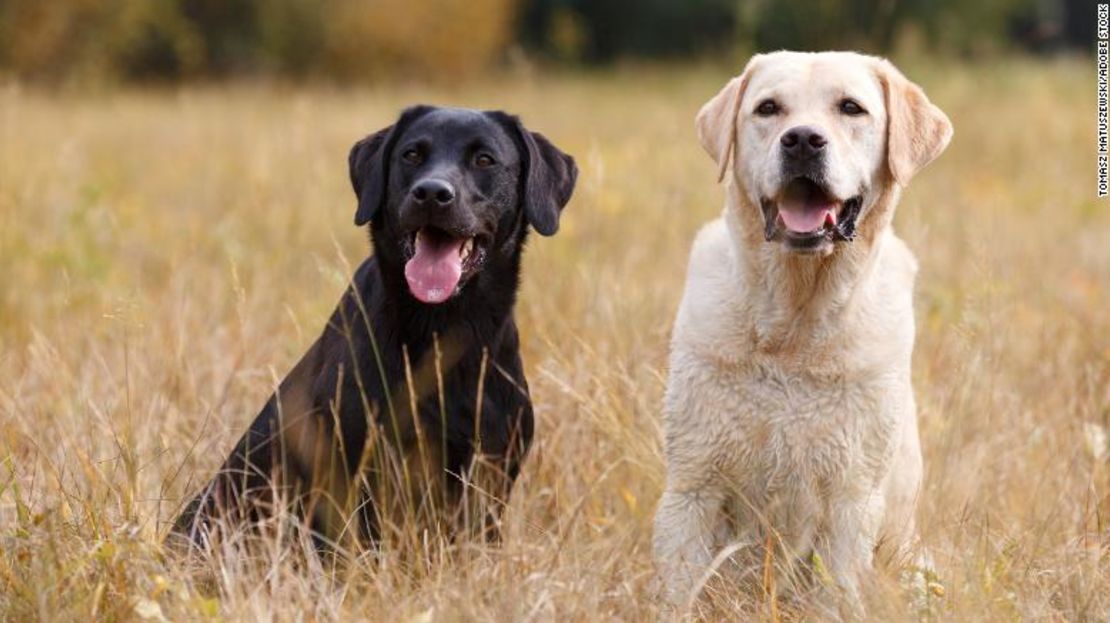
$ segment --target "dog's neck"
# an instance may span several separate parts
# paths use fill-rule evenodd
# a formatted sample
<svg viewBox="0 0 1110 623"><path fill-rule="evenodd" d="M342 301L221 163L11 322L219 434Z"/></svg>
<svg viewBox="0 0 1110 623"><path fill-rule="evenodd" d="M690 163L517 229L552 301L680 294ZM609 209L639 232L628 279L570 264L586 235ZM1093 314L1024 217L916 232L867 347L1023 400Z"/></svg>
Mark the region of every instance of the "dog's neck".
<svg viewBox="0 0 1110 623"><path fill-rule="evenodd" d="M744 289L742 304L746 307L757 349L768 351L795 350L807 344L819 347L829 339L836 339L853 309L853 304L869 272L874 270L882 242L881 234L889 226L897 191L892 189L884 192L861 216L857 237L852 242L838 242L830 254L817 256L804 255L784 250L781 243L765 241L761 210L750 202L736 183L727 186L728 198L724 215L733 246L737 276Z"/></svg>

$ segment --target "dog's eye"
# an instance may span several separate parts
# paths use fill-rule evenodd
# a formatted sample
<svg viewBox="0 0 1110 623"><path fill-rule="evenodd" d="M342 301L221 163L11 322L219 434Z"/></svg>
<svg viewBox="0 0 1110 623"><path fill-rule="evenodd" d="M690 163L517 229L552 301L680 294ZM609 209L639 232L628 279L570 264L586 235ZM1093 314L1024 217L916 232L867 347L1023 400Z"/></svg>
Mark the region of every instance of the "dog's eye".
<svg viewBox="0 0 1110 623"><path fill-rule="evenodd" d="M423 158L419 151L415 149L408 149L402 153L402 159L406 162L410 164L420 164Z"/></svg>
<svg viewBox="0 0 1110 623"><path fill-rule="evenodd" d="M772 99L768 99L761 102L757 107L755 111L757 115L766 117L775 115L781 110L777 102Z"/></svg>
<svg viewBox="0 0 1110 623"><path fill-rule="evenodd" d="M865 114L867 112L857 101L847 98L840 102L839 107L841 113L850 116L859 116Z"/></svg>
<svg viewBox="0 0 1110 623"><path fill-rule="evenodd" d="M486 168L494 165L495 163L494 159L490 155L486 154L479 154L475 159L475 163L478 167L482 168Z"/></svg>

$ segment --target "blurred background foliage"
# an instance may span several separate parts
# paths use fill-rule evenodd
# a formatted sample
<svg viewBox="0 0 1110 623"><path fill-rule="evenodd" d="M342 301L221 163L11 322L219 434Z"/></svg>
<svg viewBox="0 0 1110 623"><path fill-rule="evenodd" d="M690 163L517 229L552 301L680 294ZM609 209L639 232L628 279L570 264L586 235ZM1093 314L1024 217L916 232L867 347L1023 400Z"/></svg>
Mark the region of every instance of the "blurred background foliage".
<svg viewBox="0 0 1110 623"><path fill-rule="evenodd" d="M90 81L148 82L249 77L376 82L390 80L455 81L524 59L575 66L592 66L632 59L674 59L785 48L804 49L852 48L881 54L902 50L973 57L1020 50L1044 54L1066 50L1091 51L1094 38L1094 3L1082 0L491 0L0 0L0 74L26 81L52 83Z"/></svg>

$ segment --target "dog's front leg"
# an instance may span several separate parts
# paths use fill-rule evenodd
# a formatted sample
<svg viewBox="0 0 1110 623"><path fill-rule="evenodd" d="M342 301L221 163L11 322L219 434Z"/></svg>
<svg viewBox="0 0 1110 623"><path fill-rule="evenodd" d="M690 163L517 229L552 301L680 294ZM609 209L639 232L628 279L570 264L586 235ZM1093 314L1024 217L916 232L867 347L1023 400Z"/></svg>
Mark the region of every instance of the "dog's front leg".
<svg viewBox="0 0 1110 623"><path fill-rule="evenodd" d="M680 606L695 597L691 593L709 567L713 555L714 535L720 517L723 500L722 492L707 488L684 490L668 485L659 504L654 523L654 555L665 598L673 605Z"/></svg>
<svg viewBox="0 0 1110 623"><path fill-rule="evenodd" d="M830 579L839 593L841 614L849 618L860 618L863 614L860 583L865 574L872 570L874 550L883 513L883 498L880 492L860 493L856 495L835 500L830 505L826 537L824 547L818 547L824 569L818 573L827 573L826 582Z"/></svg>

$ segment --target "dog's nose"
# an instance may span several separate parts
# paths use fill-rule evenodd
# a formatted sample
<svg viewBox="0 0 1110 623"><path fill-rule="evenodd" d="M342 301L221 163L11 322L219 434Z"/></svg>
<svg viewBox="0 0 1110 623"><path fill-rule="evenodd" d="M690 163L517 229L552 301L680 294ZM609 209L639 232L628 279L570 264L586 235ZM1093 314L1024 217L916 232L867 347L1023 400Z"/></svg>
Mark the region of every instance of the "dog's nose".
<svg viewBox="0 0 1110 623"><path fill-rule="evenodd" d="M443 179L424 179L413 186L411 193L412 197L419 203L425 205L432 204L436 204L440 206L447 206L453 204L455 199L455 191L452 185Z"/></svg>
<svg viewBox="0 0 1110 623"><path fill-rule="evenodd" d="M783 134L780 140L784 152L787 156L798 159L809 159L821 154L828 141L824 134L818 129L811 126L796 126Z"/></svg>

